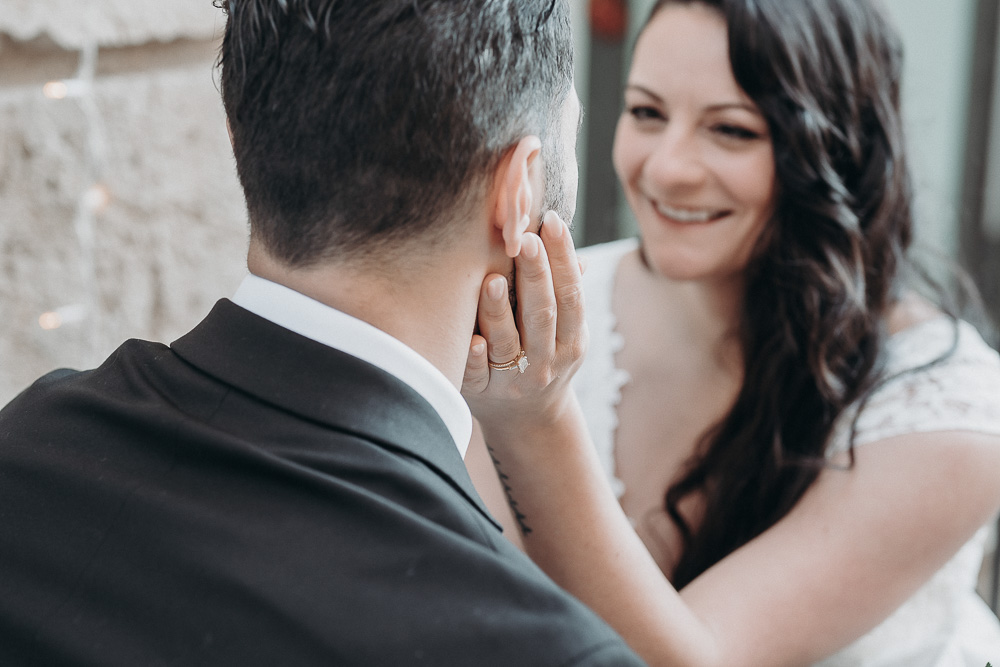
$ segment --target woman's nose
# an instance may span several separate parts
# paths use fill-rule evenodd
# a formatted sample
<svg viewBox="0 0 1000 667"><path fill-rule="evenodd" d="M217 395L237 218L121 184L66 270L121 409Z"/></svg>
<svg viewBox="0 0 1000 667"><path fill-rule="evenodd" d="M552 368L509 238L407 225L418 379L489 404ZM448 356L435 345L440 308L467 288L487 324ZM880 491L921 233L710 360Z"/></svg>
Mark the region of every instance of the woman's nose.
<svg viewBox="0 0 1000 667"><path fill-rule="evenodd" d="M696 187L704 182L708 170L695 131L679 125L671 124L665 128L653 145L645 165L645 176L651 183L661 188L674 187Z"/></svg>

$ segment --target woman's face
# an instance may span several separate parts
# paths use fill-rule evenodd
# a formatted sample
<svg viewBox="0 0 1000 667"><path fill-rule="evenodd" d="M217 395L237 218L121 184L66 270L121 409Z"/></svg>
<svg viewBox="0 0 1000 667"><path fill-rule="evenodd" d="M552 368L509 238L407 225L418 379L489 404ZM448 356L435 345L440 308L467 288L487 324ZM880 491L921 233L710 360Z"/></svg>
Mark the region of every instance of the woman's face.
<svg viewBox="0 0 1000 667"><path fill-rule="evenodd" d="M727 26L719 12L698 3L667 6L656 15L638 40L624 97L625 107L617 128L613 162L642 234L645 258L654 271L677 280L711 280L732 278L744 269L772 213L775 194L775 169L772 144L766 121L735 80L728 59Z"/></svg>

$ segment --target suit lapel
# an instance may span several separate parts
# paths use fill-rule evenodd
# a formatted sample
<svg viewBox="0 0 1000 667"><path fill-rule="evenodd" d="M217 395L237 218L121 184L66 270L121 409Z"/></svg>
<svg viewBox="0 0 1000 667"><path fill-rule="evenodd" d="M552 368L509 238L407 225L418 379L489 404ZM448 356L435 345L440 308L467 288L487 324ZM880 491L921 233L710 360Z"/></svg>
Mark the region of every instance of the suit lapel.
<svg viewBox="0 0 1000 667"><path fill-rule="evenodd" d="M354 433L390 448L401 450L424 461L462 494L493 524L499 526L483 505L471 482L463 462L443 421L427 401L408 385L382 370L357 358L292 332L223 299L196 328L170 345L172 349L187 362L225 383L301 417Z"/></svg>

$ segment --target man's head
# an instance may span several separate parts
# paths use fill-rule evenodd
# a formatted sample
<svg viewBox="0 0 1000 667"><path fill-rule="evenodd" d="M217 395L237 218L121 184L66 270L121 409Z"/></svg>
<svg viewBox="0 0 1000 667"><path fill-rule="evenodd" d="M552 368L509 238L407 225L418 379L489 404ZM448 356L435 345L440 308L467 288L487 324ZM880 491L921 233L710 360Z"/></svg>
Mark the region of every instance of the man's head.
<svg viewBox="0 0 1000 667"><path fill-rule="evenodd" d="M572 85L572 41L567 0L288 0L227 0L228 22L220 58L222 94L233 138L237 168L246 196L253 238L275 259L291 267L306 267L325 260L365 257L416 239L447 239L468 209L483 197L502 158L526 134L542 137L541 157L547 178L546 207L558 206L565 166L564 105ZM556 209L564 215L572 211L565 203Z"/></svg>

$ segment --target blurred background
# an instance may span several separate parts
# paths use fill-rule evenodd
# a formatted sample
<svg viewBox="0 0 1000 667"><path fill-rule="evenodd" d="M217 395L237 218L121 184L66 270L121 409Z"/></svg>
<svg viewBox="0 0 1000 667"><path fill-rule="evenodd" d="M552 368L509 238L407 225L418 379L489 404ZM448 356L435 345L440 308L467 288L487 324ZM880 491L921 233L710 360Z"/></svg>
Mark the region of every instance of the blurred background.
<svg viewBox="0 0 1000 667"><path fill-rule="evenodd" d="M199 321L218 298L230 295L245 272L246 223L242 195L235 177L213 67L224 15L207 0L0 0L0 405L41 374L59 366L82 368L96 365L125 338L138 337L169 342ZM918 242L962 263L974 274L996 313L1000 232L1000 108L995 102L998 12L997 0L886 0L885 7L904 37L907 60L904 99L909 145L918 195ZM572 0L578 47L577 85L587 113L579 147L582 180L576 234L583 245L627 235L634 229L610 165L610 144L620 107L621 87L634 34L653 0Z"/></svg>
<svg viewBox="0 0 1000 667"><path fill-rule="evenodd" d="M1000 313L1000 107L997 103L997 69L998 0L872 0L882 5L903 39L905 54L903 108L910 163L916 192L917 240L921 257L944 264L955 260L972 274L984 296L994 320ZM581 176L586 182L578 211L580 241L586 245L633 233L634 224L617 186L610 160L613 127L621 111L621 91L635 33L646 18L654 0L581 0L577 7L578 68L576 81L587 110L586 125L580 146Z"/></svg>
<svg viewBox="0 0 1000 667"><path fill-rule="evenodd" d="M218 298L231 295L245 273L246 223L242 195L236 179L213 69L224 15L207 0L0 0L0 406L40 375L57 367L92 368L130 336L169 342L197 323ZM964 266L976 280L995 319L1000 313L1000 125L997 0L885 0L885 6L905 42L904 113L917 196L918 244ZM634 228L611 168L610 150L631 43L653 0L572 0L577 40L577 86L587 112L578 148L582 177L576 227L578 244L586 245L630 234ZM984 569L984 591L996 588Z"/></svg>
<svg viewBox="0 0 1000 667"><path fill-rule="evenodd" d="M219 297L230 295L245 272L246 218L212 70L223 16L208 0L0 0L0 403L4 403L39 375L59 366L82 368L96 365L128 337L170 341L199 321Z"/></svg>

